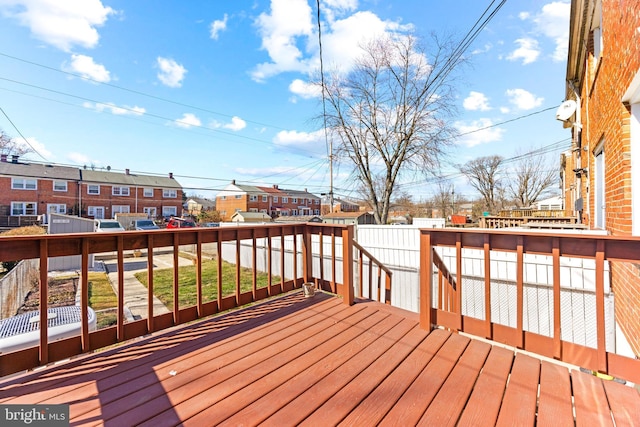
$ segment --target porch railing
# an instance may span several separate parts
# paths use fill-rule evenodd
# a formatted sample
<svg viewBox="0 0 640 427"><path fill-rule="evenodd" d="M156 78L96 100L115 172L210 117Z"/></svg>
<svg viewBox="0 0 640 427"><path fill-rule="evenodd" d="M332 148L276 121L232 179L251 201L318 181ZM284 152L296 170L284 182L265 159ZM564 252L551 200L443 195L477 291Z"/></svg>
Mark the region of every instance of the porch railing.
<svg viewBox="0 0 640 427"><path fill-rule="evenodd" d="M353 226L308 223L166 230L0 237L0 261L13 261L36 258L39 265L39 345L25 349L0 355L0 376L25 370L121 342L296 289L306 282L315 282L318 287L330 290L342 296L346 304L354 304L354 265ZM80 257L79 277L81 316L80 335L51 343L48 337L48 271L50 257ZM117 320L115 325L93 331L89 331L88 314L89 299L88 288L88 275L93 254L114 253L117 266L117 281L114 285L117 298ZM124 286L125 255L146 253L147 267L147 317L127 321L124 312ZM173 253L173 301L168 313L154 313L154 254L161 250ZM186 307L180 305L179 298L180 289L179 262L181 249L186 246L193 248L196 280L196 304ZM215 247L217 267L216 298L204 296L202 269L204 245ZM225 253L235 267L234 291L223 295L223 258ZM242 268L252 269L251 290L242 285L240 277ZM330 241L330 255L324 253L324 244L313 250L319 236L321 242ZM259 287L257 277L258 271L267 274L267 284ZM329 276L324 273L325 257L332 266ZM257 240L265 241L266 249L258 249ZM244 244L248 244L249 262L245 256ZM266 260L258 262L259 250Z"/></svg>
<svg viewBox="0 0 640 427"><path fill-rule="evenodd" d="M615 293L618 274L622 283L633 283L638 286L637 278L628 282L624 275L635 268L640 260L640 237L623 238L607 236L530 233L476 230L421 229L420 246L420 316L422 328L430 329L436 325L478 336L603 373L640 383L640 360L623 356L607 350L605 331L605 284L609 282L607 275L611 273L612 287ZM577 258L594 260L595 266L594 290L595 303L590 315L595 317L596 346L579 345L561 338L561 292L568 291L561 282L561 265L564 270L569 260ZM525 330L525 289L533 285L525 283L524 264L523 259L525 254L545 255L551 258L550 274L552 291L550 301L541 303L550 314L551 333L547 335ZM508 279L515 282L515 306L507 308L515 319L511 324L500 323L491 317L500 302L494 295L496 283L492 269L496 264L492 257L498 252L507 252L515 255L515 270ZM481 252L481 267L482 273L481 295L473 298L480 301L482 316L475 316L462 312L463 300L468 289L463 264L465 251ZM455 252L454 261L449 265L453 272L449 272L435 250L446 247ZM625 301L633 306L638 307L639 301ZM605 269L605 263L610 263L611 270Z"/></svg>

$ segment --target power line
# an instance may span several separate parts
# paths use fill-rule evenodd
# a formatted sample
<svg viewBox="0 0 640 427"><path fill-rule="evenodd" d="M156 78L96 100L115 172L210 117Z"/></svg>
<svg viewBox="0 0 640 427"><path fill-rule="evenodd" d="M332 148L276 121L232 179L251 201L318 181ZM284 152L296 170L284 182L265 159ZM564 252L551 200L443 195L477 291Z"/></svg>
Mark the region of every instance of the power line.
<svg viewBox="0 0 640 427"><path fill-rule="evenodd" d="M0 107L0 110L19 135L23 138L24 142L29 146L31 150L40 156L43 160L47 161L47 159L37 150L33 147L13 122L6 113L2 107Z"/></svg>

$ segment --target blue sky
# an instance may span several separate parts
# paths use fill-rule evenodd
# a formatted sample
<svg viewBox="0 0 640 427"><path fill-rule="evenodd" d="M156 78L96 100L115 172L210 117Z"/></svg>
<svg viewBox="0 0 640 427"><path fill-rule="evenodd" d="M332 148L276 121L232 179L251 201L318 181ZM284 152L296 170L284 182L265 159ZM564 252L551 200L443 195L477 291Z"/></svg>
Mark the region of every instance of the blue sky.
<svg viewBox="0 0 640 427"><path fill-rule="evenodd" d="M251 1L169 0L0 0L0 119L0 128L20 142L22 134L37 152L27 155L28 160L164 175L172 172L189 193L210 196L234 179L240 183L304 189L318 194L329 190L328 157L324 134L314 118L322 111L318 96L307 84L319 65L316 0L255 0ZM450 163L443 165L443 174L450 177L458 195L475 196L452 165L486 155L498 154L508 158L543 147L555 168L561 151L569 148L569 134L555 118L555 108L563 101L570 1L508 0L466 51L470 64L458 80L456 126L462 134L450 151ZM358 43L377 34L410 31L425 40L430 32L455 34L461 40L491 3L487 0L438 1L434 0L322 0L321 4L323 60L326 67L338 66L346 71L358 53ZM430 196L436 190L431 180L416 175L400 183L399 190L413 194L416 201ZM358 197L353 184L346 180L352 168L345 162L334 169L335 194Z"/></svg>

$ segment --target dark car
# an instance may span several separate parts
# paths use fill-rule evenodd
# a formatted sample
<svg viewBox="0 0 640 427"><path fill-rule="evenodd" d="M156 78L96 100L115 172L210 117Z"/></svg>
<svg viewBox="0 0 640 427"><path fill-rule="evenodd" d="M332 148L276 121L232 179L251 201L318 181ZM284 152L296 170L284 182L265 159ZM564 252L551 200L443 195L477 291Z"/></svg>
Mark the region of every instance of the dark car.
<svg viewBox="0 0 640 427"><path fill-rule="evenodd" d="M174 217L175 218L170 218L168 222L167 223L166 228L170 229L181 228L185 228L196 227L196 223L193 220L189 219Z"/></svg>
<svg viewBox="0 0 640 427"><path fill-rule="evenodd" d="M136 220L132 222L131 228L134 230L152 230L159 229L159 226L155 224L156 223L152 220Z"/></svg>

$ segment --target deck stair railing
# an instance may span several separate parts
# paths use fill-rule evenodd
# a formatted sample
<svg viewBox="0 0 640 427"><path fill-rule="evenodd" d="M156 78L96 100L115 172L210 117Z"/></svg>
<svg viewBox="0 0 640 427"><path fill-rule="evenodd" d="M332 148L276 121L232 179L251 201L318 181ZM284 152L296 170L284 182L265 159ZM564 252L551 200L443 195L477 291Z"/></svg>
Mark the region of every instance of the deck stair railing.
<svg viewBox="0 0 640 427"><path fill-rule="evenodd" d="M358 280L357 284L358 288L359 296L369 295L369 298L376 296L383 302L389 305L391 304L392 278L392 271L376 258L368 251L354 240L353 245L358 254L357 256L358 270Z"/></svg>

